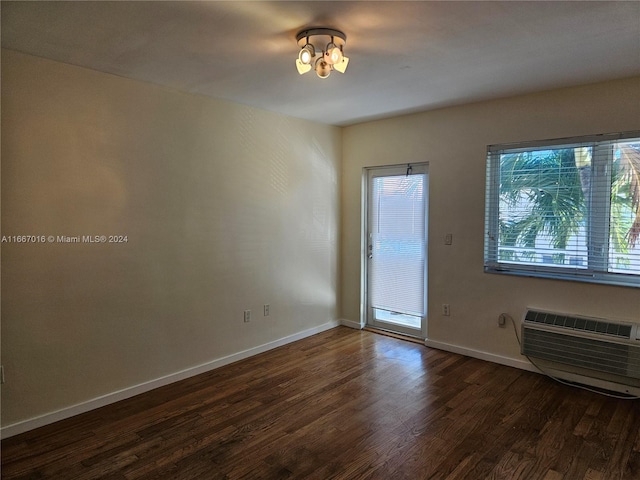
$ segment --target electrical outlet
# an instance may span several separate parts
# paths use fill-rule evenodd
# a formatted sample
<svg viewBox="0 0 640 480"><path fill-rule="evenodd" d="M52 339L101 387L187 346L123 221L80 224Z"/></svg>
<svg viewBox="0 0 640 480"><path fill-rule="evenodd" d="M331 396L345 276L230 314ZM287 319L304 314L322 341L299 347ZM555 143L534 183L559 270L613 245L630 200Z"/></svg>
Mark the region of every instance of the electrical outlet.
<svg viewBox="0 0 640 480"><path fill-rule="evenodd" d="M448 304L442 304L442 314L445 316L450 316L450 305Z"/></svg>
<svg viewBox="0 0 640 480"><path fill-rule="evenodd" d="M249 310L245 310L244 313L244 322L250 322L251 318L251 311Z"/></svg>
<svg viewBox="0 0 640 480"><path fill-rule="evenodd" d="M447 245L452 245L452 233L448 233L445 235L445 239L444 244Z"/></svg>
<svg viewBox="0 0 640 480"><path fill-rule="evenodd" d="M269 316L270 311L270 307L269 304L265 304L264 307L264 316Z"/></svg>

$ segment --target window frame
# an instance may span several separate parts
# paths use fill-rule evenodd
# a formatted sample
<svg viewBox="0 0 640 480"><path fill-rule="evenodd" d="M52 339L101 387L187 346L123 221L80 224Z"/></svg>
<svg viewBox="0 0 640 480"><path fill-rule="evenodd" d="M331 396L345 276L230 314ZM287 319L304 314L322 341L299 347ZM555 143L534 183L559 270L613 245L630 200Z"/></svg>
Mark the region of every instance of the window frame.
<svg viewBox="0 0 640 480"><path fill-rule="evenodd" d="M608 271L611 204L611 169L614 153L613 144L619 141L640 140L640 130L617 133L552 139L493 145L487 146L486 165L485 220L484 267L485 273L492 273L584 282L633 287L640 287L640 274L628 274ZM592 205L599 205L598 211L605 212L598 216L594 208L590 208L586 224L587 268L578 268L570 265L554 266L539 264L528 265L499 259L500 179L501 155L515 153L558 148L592 147L592 172L598 173L591 177L601 185L597 188L592 188L590 201Z"/></svg>

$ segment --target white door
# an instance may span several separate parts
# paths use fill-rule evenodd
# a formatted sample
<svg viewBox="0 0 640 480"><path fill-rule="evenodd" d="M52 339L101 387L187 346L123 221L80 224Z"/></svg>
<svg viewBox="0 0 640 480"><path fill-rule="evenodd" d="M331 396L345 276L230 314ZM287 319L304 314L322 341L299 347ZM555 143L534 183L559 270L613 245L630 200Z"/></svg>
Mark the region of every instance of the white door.
<svg viewBox="0 0 640 480"><path fill-rule="evenodd" d="M427 164L397 167L367 169L365 240L366 323L370 326L423 338L426 337L427 249L427 211L428 183Z"/></svg>

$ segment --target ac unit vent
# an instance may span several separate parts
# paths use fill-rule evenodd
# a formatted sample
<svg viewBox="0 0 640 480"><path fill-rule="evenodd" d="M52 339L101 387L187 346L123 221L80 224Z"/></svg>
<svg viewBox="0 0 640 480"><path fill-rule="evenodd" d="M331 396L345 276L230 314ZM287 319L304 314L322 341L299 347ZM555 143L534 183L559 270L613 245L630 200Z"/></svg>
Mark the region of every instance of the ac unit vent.
<svg viewBox="0 0 640 480"><path fill-rule="evenodd" d="M607 382L607 388L629 394L640 395L640 324L619 322L602 319L535 310L527 310L523 319L521 352L529 358L539 360L556 375L572 380L579 378L579 382L598 386L603 382Z"/></svg>
<svg viewBox="0 0 640 480"><path fill-rule="evenodd" d="M640 379L640 347L574 336L539 330L525 329L526 339L522 351L524 355L560 363L623 376Z"/></svg>
<svg viewBox="0 0 640 480"><path fill-rule="evenodd" d="M628 339L631 338L632 326L627 324L621 324L598 319L591 319L580 317L532 310L528 310L525 317L526 321L566 328L578 331L592 332L607 335Z"/></svg>

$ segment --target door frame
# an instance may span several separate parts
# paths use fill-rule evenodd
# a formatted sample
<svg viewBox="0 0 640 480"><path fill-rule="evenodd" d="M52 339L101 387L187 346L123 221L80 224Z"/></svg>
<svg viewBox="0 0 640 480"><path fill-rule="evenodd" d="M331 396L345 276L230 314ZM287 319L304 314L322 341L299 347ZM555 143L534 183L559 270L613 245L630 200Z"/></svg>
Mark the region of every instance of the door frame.
<svg viewBox="0 0 640 480"><path fill-rule="evenodd" d="M371 171L388 171L390 175L407 172L408 168L424 170L426 176L425 189L425 264L424 279L425 313L422 319L419 338L426 340L428 331L428 244L429 198L429 162L417 162L414 163L364 167L362 175L361 196L361 284L360 323L362 328L368 326L369 295L369 281L368 276L369 272L368 251L369 241L368 237L369 219L369 179ZM407 333L400 331L394 331L397 333L415 336L415 333Z"/></svg>

